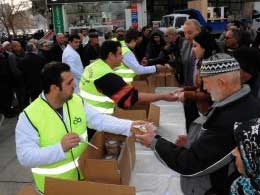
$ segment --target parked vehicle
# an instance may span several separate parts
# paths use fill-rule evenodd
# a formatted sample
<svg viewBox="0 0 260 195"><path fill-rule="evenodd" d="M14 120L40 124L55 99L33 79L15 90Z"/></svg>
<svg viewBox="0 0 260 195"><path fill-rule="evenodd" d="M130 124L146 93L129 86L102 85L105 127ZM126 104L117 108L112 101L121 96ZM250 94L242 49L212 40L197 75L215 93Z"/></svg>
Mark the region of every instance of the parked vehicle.
<svg viewBox="0 0 260 195"><path fill-rule="evenodd" d="M202 27L208 28L213 34L218 34L222 33L225 29L228 22L226 18L218 18L210 19L206 20L202 15L200 11L195 9L184 9L186 10L181 10L177 11L173 14L166 15L162 17L160 30L161 29L163 31L168 27L173 27L177 29L182 30L183 25L187 19L194 19L198 20Z"/></svg>

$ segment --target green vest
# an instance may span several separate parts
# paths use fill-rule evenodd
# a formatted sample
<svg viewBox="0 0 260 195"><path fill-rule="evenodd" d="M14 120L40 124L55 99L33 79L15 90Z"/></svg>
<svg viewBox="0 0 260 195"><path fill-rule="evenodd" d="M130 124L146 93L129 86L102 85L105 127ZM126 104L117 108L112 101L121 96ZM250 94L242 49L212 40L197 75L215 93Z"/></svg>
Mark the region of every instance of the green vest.
<svg viewBox="0 0 260 195"><path fill-rule="evenodd" d="M123 40L118 42L120 42L121 43L121 47L127 47L125 41ZM115 37L110 40L114 41L118 41L116 37Z"/></svg>
<svg viewBox="0 0 260 195"><path fill-rule="evenodd" d="M115 105L114 101L108 97L104 95L97 90L95 86L94 81L109 73L114 73L110 66L106 64L103 60L99 59L98 60L92 63L88 66L86 67L82 76L81 75L80 88L80 95L91 105L97 110L102 113L107 114L113 114Z"/></svg>
<svg viewBox="0 0 260 195"><path fill-rule="evenodd" d="M114 71L117 75L121 76L126 83L130 83L134 81L133 80L135 76L136 75L134 71L127 66L122 62L120 66L117 67ZM124 46L122 46L122 55L124 55L128 53L128 52L132 52L131 51L126 45Z"/></svg>
<svg viewBox="0 0 260 195"><path fill-rule="evenodd" d="M74 94L72 98L63 105L63 115L64 121L61 117L42 97L39 97L27 107L24 111L27 117L32 125L37 131L39 135L39 146L42 148L46 147L60 143L64 135L69 132L73 132L85 137L87 137L87 131L86 133L87 124L87 120L86 115L84 109L83 102L82 98L75 94ZM78 176L80 175L80 179L84 179L78 168L78 159L81 154L86 148L87 144L85 143L80 143L78 146L66 152L66 158L58 162L47 165L43 165L36 168L31 169L37 187L39 191L44 192L45 177L50 177L62 179L74 180L78 180Z"/></svg>
<svg viewBox="0 0 260 195"><path fill-rule="evenodd" d="M117 67L114 71L117 75L121 76L126 83L129 83L133 82L133 79L136 75L134 71L127 66L122 62L120 66ZM127 46L125 42L126 41L120 41L122 48L122 55L124 55L131 51ZM114 41L118 41L117 38L113 38L112 40Z"/></svg>

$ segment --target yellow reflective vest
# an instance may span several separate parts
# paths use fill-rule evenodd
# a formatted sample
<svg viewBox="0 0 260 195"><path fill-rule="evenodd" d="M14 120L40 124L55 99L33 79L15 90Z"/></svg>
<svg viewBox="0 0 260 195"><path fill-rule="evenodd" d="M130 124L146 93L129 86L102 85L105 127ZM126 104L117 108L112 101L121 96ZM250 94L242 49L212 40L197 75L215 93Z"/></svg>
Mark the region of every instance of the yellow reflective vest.
<svg viewBox="0 0 260 195"><path fill-rule="evenodd" d="M114 71L117 75L121 76L126 83L130 83L134 81L133 80L136 75L136 73L126 65L122 62L120 66L117 67ZM124 55L131 51L127 46L125 42L126 41L120 41L122 48L122 55ZM117 39L115 38L111 39L114 41L117 41Z"/></svg>
<svg viewBox="0 0 260 195"><path fill-rule="evenodd" d="M94 81L100 78L109 73L114 73L114 72L109 65L105 63L102 59L98 59L85 68L83 75L81 76L80 87L80 95L93 107L100 112L106 114L113 114L115 105L114 101L108 97L104 95L97 90L95 86Z"/></svg>
<svg viewBox="0 0 260 195"><path fill-rule="evenodd" d="M66 102L63 106L63 116L66 120L66 123L59 114L41 97L39 97L33 102L24 110L25 114L32 125L37 131L39 135L39 146L42 148L54 145L60 143L64 135L70 132L73 132L85 137L87 137L87 120L85 112L82 98L75 94L74 94L72 98ZM80 155L85 149L87 145L86 143L81 143L77 146L66 153L66 158L58 162L33 168L31 169L35 182L36 186L40 192L44 192L44 185L46 177L50 177L62 179L74 180L83 179L83 177L78 168L78 159Z"/></svg>

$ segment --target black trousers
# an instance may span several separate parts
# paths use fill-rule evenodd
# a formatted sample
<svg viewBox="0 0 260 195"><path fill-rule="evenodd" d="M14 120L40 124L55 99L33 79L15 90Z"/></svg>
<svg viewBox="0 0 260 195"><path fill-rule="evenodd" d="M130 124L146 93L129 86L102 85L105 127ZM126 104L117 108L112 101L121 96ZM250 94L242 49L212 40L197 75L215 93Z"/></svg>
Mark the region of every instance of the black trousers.
<svg viewBox="0 0 260 195"><path fill-rule="evenodd" d="M0 84L0 89L1 93L0 98L0 112L4 114L5 115L6 115L10 114L11 110L12 102L13 93L12 88L10 85L6 84L2 84L1 86Z"/></svg>

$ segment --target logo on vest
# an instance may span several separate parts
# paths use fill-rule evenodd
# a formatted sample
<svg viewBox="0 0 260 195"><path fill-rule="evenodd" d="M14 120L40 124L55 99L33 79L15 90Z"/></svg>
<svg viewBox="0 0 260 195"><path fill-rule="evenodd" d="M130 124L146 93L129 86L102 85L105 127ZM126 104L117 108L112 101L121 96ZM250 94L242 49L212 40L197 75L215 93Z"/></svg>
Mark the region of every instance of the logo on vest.
<svg viewBox="0 0 260 195"><path fill-rule="evenodd" d="M82 122L82 119L79 117L75 117L73 121L73 124L76 125L77 125L77 124Z"/></svg>

